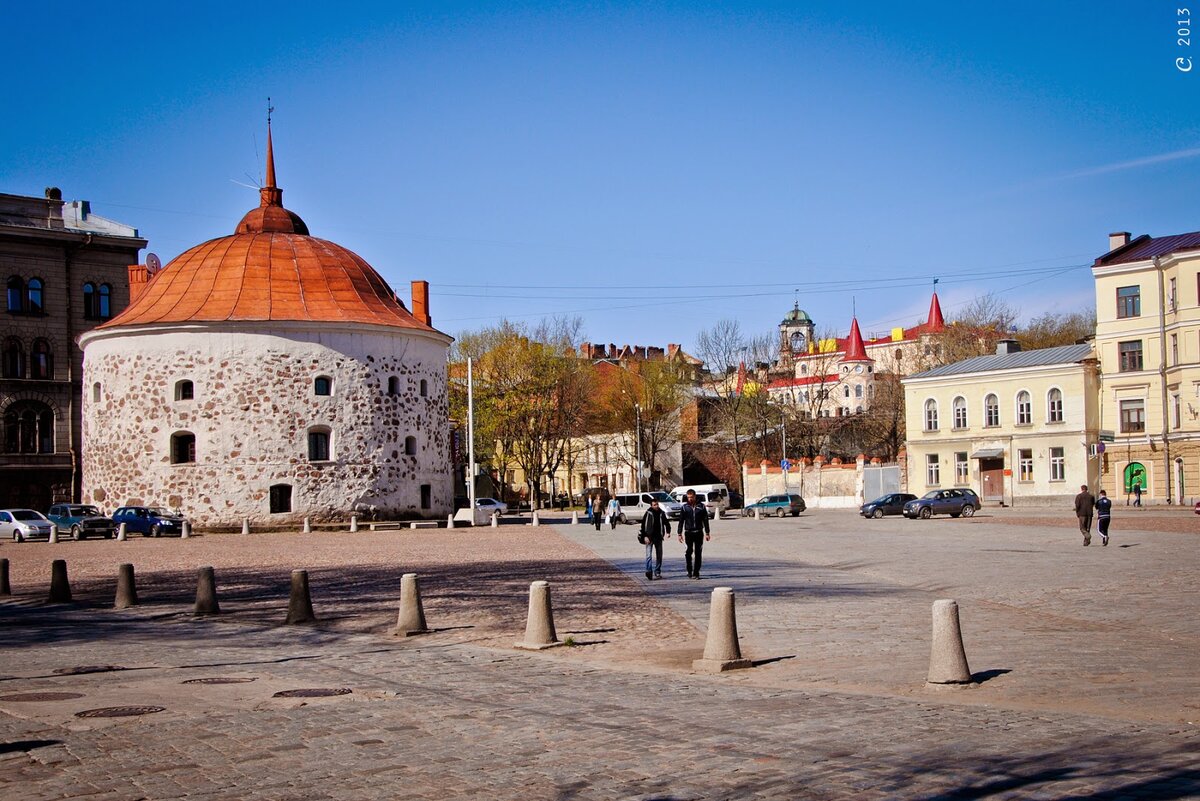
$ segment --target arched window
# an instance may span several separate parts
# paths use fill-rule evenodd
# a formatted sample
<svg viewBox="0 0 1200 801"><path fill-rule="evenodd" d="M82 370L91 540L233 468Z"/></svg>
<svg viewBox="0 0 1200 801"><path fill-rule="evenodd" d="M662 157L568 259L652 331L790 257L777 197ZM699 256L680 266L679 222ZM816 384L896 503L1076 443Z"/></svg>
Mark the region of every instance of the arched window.
<svg viewBox="0 0 1200 801"><path fill-rule="evenodd" d="M175 401L186 401L194 399L194 383L190 380L185 379L176 382L174 391Z"/></svg>
<svg viewBox="0 0 1200 801"><path fill-rule="evenodd" d="M968 427L968 419L967 404L964 397L958 396L953 401L953 429L964 429Z"/></svg>
<svg viewBox="0 0 1200 801"><path fill-rule="evenodd" d="M101 399L101 385L98 381L92 385L92 401L98 403Z"/></svg>
<svg viewBox="0 0 1200 801"><path fill-rule="evenodd" d="M327 396L331 395L332 380L327 376L318 376L314 381L314 394L318 396Z"/></svg>
<svg viewBox="0 0 1200 801"><path fill-rule="evenodd" d="M3 441L4 451L10 453L26 453L30 454L55 452L54 434L54 413L44 404L32 401L16 402L4 414L4 434Z"/></svg>
<svg viewBox="0 0 1200 801"><path fill-rule="evenodd" d="M863 386L860 384L855 384L855 398L863 398Z"/></svg>
<svg viewBox="0 0 1200 801"><path fill-rule="evenodd" d="M1032 410L1031 397L1029 392L1023 390L1016 395L1016 421L1017 425L1028 425L1032 423Z"/></svg>
<svg viewBox="0 0 1200 801"><path fill-rule="evenodd" d="M1064 421L1063 398L1061 390L1057 388L1053 388L1048 392L1047 405L1047 421L1053 423L1060 423Z"/></svg>
<svg viewBox="0 0 1200 801"><path fill-rule="evenodd" d="M405 454L411 456L416 455L417 449L416 440L415 436L407 436L405 439Z"/></svg>
<svg viewBox="0 0 1200 801"><path fill-rule="evenodd" d="M388 384L387 395L394 396L399 394L399 379L395 375L388 378Z"/></svg>
<svg viewBox="0 0 1200 801"><path fill-rule="evenodd" d="M24 311L25 287L23 279L18 276L11 276L7 282L7 291L6 295L7 305L7 311L18 313Z"/></svg>
<svg viewBox="0 0 1200 801"><path fill-rule="evenodd" d="M292 511L292 486L287 484L270 485L269 492L270 514L288 513Z"/></svg>
<svg viewBox="0 0 1200 801"><path fill-rule="evenodd" d="M807 375L808 371L808 364L802 363L799 371L801 375Z"/></svg>
<svg viewBox="0 0 1200 801"><path fill-rule="evenodd" d="M928 399L925 403L924 407L925 415L925 431L934 431L938 430L938 410L936 400L932 399Z"/></svg>
<svg viewBox="0 0 1200 801"><path fill-rule="evenodd" d="M2 362L2 377L7 378L25 378L25 355L20 340L14 337L4 340L3 351L1 358Z"/></svg>
<svg viewBox="0 0 1200 801"><path fill-rule="evenodd" d="M309 461L327 461L331 458L330 435L330 429L323 427L315 427L308 430L308 457Z"/></svg>
<svg viewBox="0 0 1200 801"><path fill-rule="evenodd" d="M96 319L99 317L96 288L94 284L88 282L83 284L83 314L85 319Z"/></svg>
<svg viewBox="0 0 1200 801"><path fill-rule="evenodd" d="M844 387L844 397L846 398L850 398L851 396L851 389L848 385Z"/></svg>
<svg viewBox="0 0 1200 801"><path fill-rule="evenodd" d="M111 295L112 289L110 285L106 283L100 285L98 293L98 318L106 320L112 316L111 311Z"/></svg>
<svg viewBox="0 0 1200 801"><path fill-rule="evenodd" d="M428 391L428 385L426 379L421 379L419 386L419 393L421 397L427 397Z"/></svg>
<svg viewBox="0 0 1200 801"><path fill-rule="evenodd" d="M171 440L170 456L172 464L192 463L196 461L195 440L195 435L185 430L172 435Z"/></svg>
<svg viewBox="0 0 1200 801"><path fill-rule="evenodd" d="M33 344L31 364L31 378L38 380L51 380L53 376L53 356L50 344L44 339L36 339Z"/></svg>
<svg viewBox="0 0 1200 801"><path fill-rule="evenodd" d="M26 293L27 300L26 309L29 313L40 314L44 311L43 302L44 296L42 279L36 278L32 278L28 283Z"/></svg>
<svg viewBox="0 0 1200 801"><path fill-rule="evenodd" d="M989 394L984 398L985 424L986 427L995 427L1000 425L1000 409L997 395L993 394Z"/></svg>

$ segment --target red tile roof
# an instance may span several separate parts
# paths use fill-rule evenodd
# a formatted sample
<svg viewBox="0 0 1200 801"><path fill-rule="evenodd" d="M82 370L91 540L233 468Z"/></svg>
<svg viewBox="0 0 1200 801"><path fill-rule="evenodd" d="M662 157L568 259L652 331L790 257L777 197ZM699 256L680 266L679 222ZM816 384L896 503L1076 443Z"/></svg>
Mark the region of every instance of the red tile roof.
<svg viewBox="0 0 1200 801"><path fill-rule="evenodd" d="M1141 261L1175 252L1200 250L1200 231L1182 234L1159 237L1144 235L1135 238L1125 245L1097 258L1093 263L1093 267Z"/></svg>

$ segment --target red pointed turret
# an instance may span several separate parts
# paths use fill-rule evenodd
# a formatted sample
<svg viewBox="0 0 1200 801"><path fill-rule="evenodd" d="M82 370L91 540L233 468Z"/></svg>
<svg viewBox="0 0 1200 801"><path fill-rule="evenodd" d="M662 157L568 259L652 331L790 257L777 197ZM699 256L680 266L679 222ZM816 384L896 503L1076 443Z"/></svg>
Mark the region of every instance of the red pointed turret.
<svg viewBox="0 0 1200 801"><path fill-rule="evenodd" d="M945 323L937 294L934 292L932 298L927 321L925 328L927 333L939 333L945 330Z"/></svg>
<svg viewBox="0 0 1200 801"><path fill-rule="evenodd" d="M847 345L843 362L864 361L873 361L866 353L864 344L856 317L852 319L852 324L847 341Z"/></svg>

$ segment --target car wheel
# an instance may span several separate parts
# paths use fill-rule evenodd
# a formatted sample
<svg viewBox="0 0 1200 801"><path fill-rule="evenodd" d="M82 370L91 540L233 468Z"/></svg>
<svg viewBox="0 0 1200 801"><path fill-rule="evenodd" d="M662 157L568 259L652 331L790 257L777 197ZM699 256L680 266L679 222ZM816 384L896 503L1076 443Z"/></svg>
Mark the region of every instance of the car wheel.
<svg viewBox="0 0 1200 801"><path fill-rule="evenodd" d="M160 529L157 524L150 527L149 536L156 538L160 536Z"/></svg>
<svg viewBox="0 0 1200 801"><path fill-rule="evenodd" d="M84 540L84 537L78 525L73 525L70 530L71 538L76 541Z"/></svg>
<svg viewBox="0 0 1200 801"><path fill-rule="evenodd" d="M15 529L12 534L14 542L19 543L23 543L24 539L22 535L17 531Z"/></svg>
<svg viewBox="0 0 1200 801"><path fill-rule="evenodd" d="M962 510L962 517L972 517L975 512L974 506L970 505L965 505Z"/></svg>
<svg viewBox="0 0 1200 801"><path fill-rule="evenodd" d="M922 507L919 513L920 518L925 519L929 519L932 515L932 511L931 507Z"/></svg>
<svg viewBox="0 0 1200 801"><path fill-rule="evenodd" d="M777 508L775 516L778 518L783 518L785 515L785 511L781 508Z"/></svg>
<svg viewBox="0 0 1200 801"><path fill-rule="evenodd" d="M793 517L798 517L800 513L799 511L792 511L792 513L791 513Z"/></svg>
<svg viewBox="0 0 1200 801"><path fill-rule="evenodd" d="M877 508L872 511L871 517L875 519L881 519L884 515L883 510L878 508Z"/></svg>

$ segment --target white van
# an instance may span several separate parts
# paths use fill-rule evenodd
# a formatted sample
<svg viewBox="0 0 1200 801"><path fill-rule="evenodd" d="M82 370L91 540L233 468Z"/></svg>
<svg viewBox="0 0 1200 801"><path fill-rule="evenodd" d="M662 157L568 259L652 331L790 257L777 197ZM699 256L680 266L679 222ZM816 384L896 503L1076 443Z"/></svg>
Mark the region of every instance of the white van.
<svg viewBox="0 0 1200 801"><path fill-rule="evenodd" d="M619 493L615 495L621 507L622 517L621 522L640 522L651 507L651 500L659 500L660 507L667 515L669 520L677 520L681 513L681 505L665 492L657 491L625 494Z"/></svg>
<svg viewBox="0 0 1200 801"><path fill-rule="evenodd" d="M714 516L718 516L729 508L730 503L728 487L722 483L710 484L682 485L677 487L671 491L671 496L681 503L686 503L686 495L689 490L695 490L698 500L702 501Z"/></svg>

